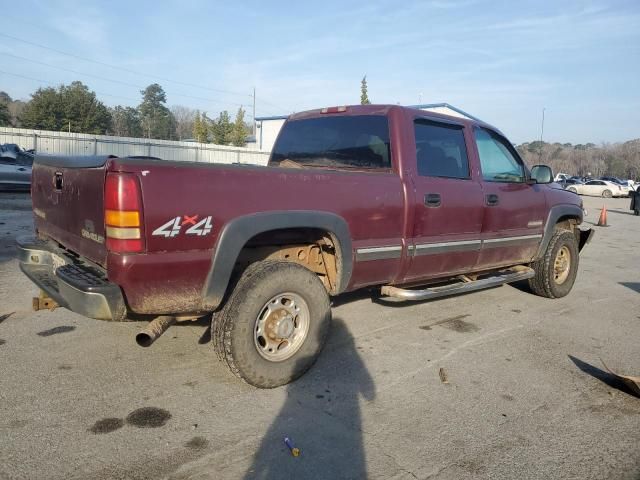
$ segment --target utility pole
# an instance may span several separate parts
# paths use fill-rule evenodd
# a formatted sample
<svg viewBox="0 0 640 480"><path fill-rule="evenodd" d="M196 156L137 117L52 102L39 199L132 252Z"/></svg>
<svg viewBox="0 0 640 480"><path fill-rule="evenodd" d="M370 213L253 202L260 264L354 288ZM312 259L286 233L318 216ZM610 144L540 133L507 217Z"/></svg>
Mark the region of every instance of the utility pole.
<svg viewBox="0 0 640 480"><path fill-rule="evenodd" d="M256 102L255 86L253 89L253 132L254 138L256 135L256 123L255 116L256 110L255 112Z"/></svg>
<svg viewBox="0 0 640 480"><path fill-rule="evenodd" d="M546 108L544 106L542 110L541 128L540 141L539 158L539 162L541 161L542 151L543 145L542 145L544 129L545 112Z"/></svg>

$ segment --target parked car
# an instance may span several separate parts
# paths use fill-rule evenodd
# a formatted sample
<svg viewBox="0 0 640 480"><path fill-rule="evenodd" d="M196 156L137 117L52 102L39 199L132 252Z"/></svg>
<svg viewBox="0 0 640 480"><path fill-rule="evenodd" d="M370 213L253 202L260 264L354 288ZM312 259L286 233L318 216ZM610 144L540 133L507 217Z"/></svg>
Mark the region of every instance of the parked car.
<svg viewBox="0 0 640 480"><path fill-rule="evenodd" d="M14 156L0 156L0 190L30 190L33 159L34 155L21 151Z"/></svg>
<svg viewBox="0 0 640 480"><path fill-rule="evenodd" d="M0 157L5 157L16 158L17 156L22 150L17 144L4 144L0 145Z"/></svg>
<svg viewBox="0 0 640 480"><path fill-rule="evenodd" d="M573 179L569 178L561 182L560 183L564 189L567 189L569 186L574 185L582 185L585 183L582 181L577 179Z"/></svg>
<svg viewBox="0 0 640 480"><path fill-rule="evenodd" d="M630 191L632 190L632 188L627 181L622 180L615 177L600 177L600 180L605 180L620 186L625 194L626 195L628 196Z"/></svg>
<svg viewBox="0 0 640 480"><path fill-rule="evenodd" d="M622 189L623 187L615 183L603 180L592 180L582 184L576 184L568 186L566 190L582 195L593 196L599 196L607 198L614 197L620 197L627 196L628 192Z"/></svg>
<svg viewBox="0 0 640 480"><path fill-rule="evenodd" d="M289 383L309 369L321 352L331 323L330 296L365 288L377 288L382 295L401 300L427 300L527 279L534 294L554 299L569 294L577 275L580 251L594 232L578 228L583 219L582 201L575 194L548 187L554 177L549 167L538 165L529 171L513 146L498 129L479 121L452 117L396 105L359 105L325 108L291 115L282 127L267 166L201 164L144 158L38 156L34 166L32 196L37 237L20 239L20 268L55 303L91 318L124 321L130 314L161 315L136 337L139 344L149 346L173 321L190 320L215 310L211 327L213 346L232 372L253 386L269 388Z"/></svg>

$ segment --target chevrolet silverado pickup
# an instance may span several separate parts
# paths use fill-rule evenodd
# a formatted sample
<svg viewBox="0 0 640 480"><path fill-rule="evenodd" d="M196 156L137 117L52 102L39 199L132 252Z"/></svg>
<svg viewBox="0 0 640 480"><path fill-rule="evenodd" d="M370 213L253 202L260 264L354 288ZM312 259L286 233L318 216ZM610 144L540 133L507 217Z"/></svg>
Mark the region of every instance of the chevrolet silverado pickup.
<svg viewBox="0 0 640 480"><path fill-rule="evenodd" d="M266 389L288 383L308 370L321 352L331 321L330 297L362 288L374 289L391 300L427 300L527 279L532 293L551 299L568 295L576 279L580 250L591 239L592 230L580 230L584 212L578 195L552 187L553 174L546 165L528 169L512 145L498 129L479 121L452 117L400 106L370 105L325 108L291 115L281 130L267 166L208 164L171 161L148 157L81 157L37 156L31 183L36 236L20 240L20 268L41 290L41 299L91 318L118 321L146 316L153 319L137 340L147 346L174 321L193 319L212 312L212 343L219 356L236 375L252 385Z"/></svg>

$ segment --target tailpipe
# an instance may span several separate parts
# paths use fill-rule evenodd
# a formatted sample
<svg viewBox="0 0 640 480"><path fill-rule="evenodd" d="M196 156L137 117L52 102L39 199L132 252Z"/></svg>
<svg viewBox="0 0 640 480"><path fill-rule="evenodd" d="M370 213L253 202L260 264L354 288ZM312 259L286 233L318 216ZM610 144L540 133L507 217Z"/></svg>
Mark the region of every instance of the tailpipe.
<svg viewBox="0 0 640 480"><path fill-rule="evenodd" d="M136 343L142 347L148 347L152 345L156 339L160 337L168 328L176 322L176 318L172 316L160 316L151 321L145 328L136 335Z"/></svg>

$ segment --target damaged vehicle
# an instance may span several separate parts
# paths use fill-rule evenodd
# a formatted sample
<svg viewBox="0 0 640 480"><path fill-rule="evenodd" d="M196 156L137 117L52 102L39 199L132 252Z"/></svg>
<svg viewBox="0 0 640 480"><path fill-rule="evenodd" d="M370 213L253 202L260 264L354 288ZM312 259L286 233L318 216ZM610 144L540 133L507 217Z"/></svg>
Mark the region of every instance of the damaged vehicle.
<svg viewBox="0 0 640 480"><path fill-rule="evenodd" d="M33 168L32 194L36 236L20 239L20 268L43 291L35 306L57 305L94 319L121 321L142 315L157 317L138 337L139 344L150 345L172 322L190 320L212 312L212 345L233 373L255 387L272 388L293 381L311 368L323 348L331 322L331 297L367 287L394 301L428 300L527 279L533 294L556 299L569 294L578 275L579 252L592 236L592 230L579 228L583 220L582 199L573 193L549 186L554 178L550 168L541 165L528 169L510 142L499 130L485 123L394 105L361 105L325 108L291 115L282 127L267 167L179 162L148 158L38 156Z"/></svg>

